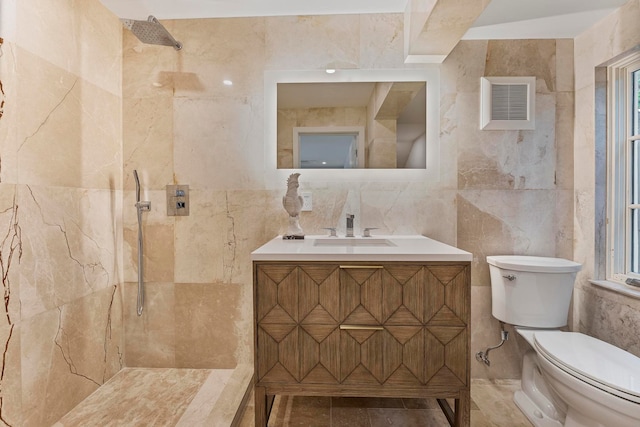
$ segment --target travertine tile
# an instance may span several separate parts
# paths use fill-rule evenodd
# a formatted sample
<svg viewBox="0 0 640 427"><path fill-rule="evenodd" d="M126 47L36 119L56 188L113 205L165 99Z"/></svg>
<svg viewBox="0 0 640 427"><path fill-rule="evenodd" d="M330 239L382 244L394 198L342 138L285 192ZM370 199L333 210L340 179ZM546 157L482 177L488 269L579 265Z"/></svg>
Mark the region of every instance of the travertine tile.
<svg viewBox="0 0 640 427"><path fill-rule="evenodd" d="M327 397L310 397L288 396L282 396L277 409L274 404L268 424L269 427L286 427L290 426L309 427L325 427L330 424L331 414L331 398Z"/></svg>
<svg viewBox="0 0 640 427"><path fill-rule="evenodd" d="M168 224L160 225L143 223L143 258L144 280L152 282L170 282L174 280L174 224ZM138 270L138 228L133 229L124 228L124 242L128 247L131 258L128 260L133 267L136 275Z"/></svg>
<svg viewBox="0 0 640 427"><path fill-rule="evenodd" d="M17 53L18 92L20 99L20 108L18 112L18 137L17 158L19 162L18 178L21 183L87 188L117 189L120 185L121 154L120 119L120 101L118 96L104 90L84 79L35 56L21 48Z"/></svg>
<svg viewBox="0 0 640 427"><path fill-rule="evenodd" d="M17 161L16 157L18 145L18 127L19 115L18 104L19 100L18 93L18 77L14 71L16 68L16 52L18 49L15 43L8 41L6 37L3 43L0 43L0 84L2 88L0 92L0 148L2 155L2 160L0 174L0 182L8 184L17 183Z"/></svg>
<svg viewBox="0 0 640 427"><path fill-rule="evenodd" d="M485 76L536 76L538 81L536 91L539 93L556 92L556 39L550 39L546 40L491 40L488 45L485 72Z"/></svg>
<svg viewBox="0 0 640 427"><path fill-rule="evenodd" d="M237 345L236 323L239 317L238 307L240 286L235 284L196 284L175 284L176 342L176 367L201 368L234 368L237 363L236 359Z"/></svg>
<svg viewBox="0 0 640 427"><path fill-rule="evenodd" d="M23 319L116 284L118 280L115 255L115 217L118 213L113 209L111 192L107 190L89 190L47 187L19 186L18 191L18 202L21 207L20 214L22 250L20 281L21 285L21 308Z"/></svg>
<svg viewBox="0 0 640 427"><path fill-rule="evenodd" d="M432 399L357 398L330 398L329 402L325 398L276 395L268 425L285 427L309 422L305 413L320 414L330 406L330 419L326 420L322 414L320 419L328 425L337 426L352 426L371 427L379 425L420 426L448 426L449 424L436 401ZM473 397L478 395L478 404L472 397L471 404L471 425L475 427L532 426L513 402L513 394L519 387L519 380L492 381L482 380L473 380L471 387ZM254 410L252 396L240 423L241 427L250 427L254 425Z"/></svg>
<svg viewBox="0 0 640 427"><path fill-rule="evenodd" d="M167 368L176 366L176 314L175 285L171 283L151 283L147 282L143 285L145 293L143 315L137 316L137 305L138 283L125 283L124 290L124 314L123 319L125 326L125 366L130 367L158 367Z"/></svg>
<svg viewBox="0 0 640 427"><path fill-rule="evenodd" d="M249 18L204 19L190 20L178 20L167 22L176 40L185 40L179 56L180 60L177 67L171 75L175 96L193 99L198 98L226 97L231 98L253 97L263 91L263 71L265 67L265 17ZM223 80L232 80L233 86L227 86L223 84Z"/></svg>
<svg viewBox="0 0 640 427"><path fill-rule="evenodd" d="M360 27L358 16L342 15L321 15L317 16L297 16L275 17L268 19L265 24L266 38L266 69L324 69L330 67L338 69L343 68L357 68L360 60ZM300 43L300 40L308 40L310 43Z"/></svg>
<svg viewBox="0 0 640 427"><path fill-rule="evenodd" d="M144 44L131 32L123 30L122 51L123 62L122 67L122 95L124 99L131 98L164 97L173 98L174 84L173 77L178 73L178 66L183 56L182 52L163 46ZM172 32L172 22L163 22L168 31Z"/></svg>
<svg viewBox="0 0 640 427"><path fill-rule="evenodd" d="M364 14L360 16L360 39L359 68L365 69L372 68L379 68L396 67L404 62L403 37L404 16L401 14Z"/></svg>
<svg viewBox="0 0 640 427"><path fill-rule="evenodd" d="M558 39L556 42L556 87L558 92L574 92L574 44L573 39Z"/></svg>
<svg viewBox="0 0 640 427"><path fill-rule="evenodd" d="M104 290L29 318L21 322L22 384L23 426L50 425L90 394L122 367L120 357L121 348L119 318L119 295L115 288Z"/></svg>
<svg viewBox="0 0 640 427"><path fill-rule="evenodd" d="M2 388L0 391L0 408L2 411L2 421L9 425L23 425L22 396L22 377L21 373L22 367L21 340L21 327L17 320L14 323L0 326L0 344L4 350L3 357L0 361L0 369L3 373Z"/></svg>
<svg viewBox="0 0 640 427"><path fill-rule="evenodd" d="M174 426L181 418L198 392L211 374L210 370L170 369L145 369L137 368L123 370L96 393L85 400L72 411L57 422L54 427L75 426L115 426L125 424L139 425Z"/></svg>
<svg viewBox="0 0 640 427"><path fill-rule="evenodd" d="M458 202L458 246L475 254L472 273L474 284L490 285L488 267L485 258L490 255L526 254L530 255L572 257L558 252L558 248L571 247L563 242L571 239L570 220L571 212L566 211L562 206L557 207L556 202L564 194L553 190L523 191L464 191L459 193Z"/></svg>
<svg viewBox="0 0 640 427"><path fill-rule="evenodd" d="M448 423L443 413L439 410L411 410L389 409L369 409L368 411L371 422L371 427L397 426L408 427L415 427L436 425L440 425L444 426Z"/></svg>
<svg viewBox="0 0 640 427"><path fill-rule="evenodd" d="M209 426L217 423L224 425L231 425L231 419L240 423L239 418L244 419L246 413L245 406L251 406L253 399L253 363L249 364L239 364L234 368L232 373L225 384L224 389L216 401L213 410L210 411L206 422Z"/></svg>
<svg viewBox="0 0 640 427"><path fill-rule="evenodd" d="M532 425L521 411L520 412L513 401L513 393L520 388L520 384L519 380L496 380L492 381L482 380L475 380L471 388L472 399L476 402L485 419L497 426L530 427Z"/></svg>
<svg viewBox="0 0 640 427"><path fill-rule="evenodd" d="M178 98L174 104L174 165L175 177L178 183L186 183L195 189L245 189L260 188L264 164L263 127L263 101L261 97L197 99ZM257 155L245 156L246 153L258 153Z"/></svg>
<svg viewBox="0 0 640 427"><path fill-rule="evenodd" d="M555 183L558 188L562 188L573 189L573 184L574 167L573 164L574 146L573 142L574 138L574 118L575 104L573 92L563 92L556 95L556 100L555 111L556 115L555 122L555 145L557 157L555 171Z"/></svg>
<svg viewBox="0 0 640 427"><path fill-rule="evenodd" d="M222 394L227 391L226 387L233 373L234 369L216 369L211 371L186 409L176 424L176 427L188 427L202 425L206 425L213 406L215 407ZM220 423L224 422L221 418Z"/></svg>
<svg viewBox="0 0 640 427"><path fill-rule="evenodd" d="M173 99L168 97L150 97L146 98L123 98L123 116L127 118L123 123L123 178L125 190L135 190L135 181L133 175L133 170L137 170L141 184L145 190L164 190L165 186L173 183L174 176L173 153L174 148L173 137Z"/></svg>
<svg viewBox="0 0 640 427"><path fill-rule="evenodd" d="M640 345L637 339L636 328L640 326L640 302L632 300L627 297L621 297L615 298L610 292L587 285L581 289L576 289L574 299L580 308L578 315L579 323L575 329L593 336L599 339L612 344L633 354L640 357Z"/></svg>
<svg viewBox="0 0 640 427"><path fill-rule="evenodd" d="M17 44L46 61L75 75L80 76L119 97L121 89L120 71L122 63L122 25L115 15L98 1L76 2L69 0L54 4L45 0L17 1Z"/></svg>

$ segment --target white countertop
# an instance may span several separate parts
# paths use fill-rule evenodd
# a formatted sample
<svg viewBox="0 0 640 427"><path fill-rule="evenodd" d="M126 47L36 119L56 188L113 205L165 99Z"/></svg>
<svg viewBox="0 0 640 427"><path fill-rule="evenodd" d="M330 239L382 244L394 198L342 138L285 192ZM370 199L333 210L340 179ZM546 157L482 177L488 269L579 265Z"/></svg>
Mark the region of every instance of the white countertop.
<svg viewBox="0 0 640 427"><path fill-rule="evenodd" d="M472 254L441 242L419 235L394 235L376 236L370 238L360 237L349 238L341 237L315 236L305 236L305 240L285 240L278 236L252 252L252 261L374 261L378 262L387 261L472 261Z"/></svg>

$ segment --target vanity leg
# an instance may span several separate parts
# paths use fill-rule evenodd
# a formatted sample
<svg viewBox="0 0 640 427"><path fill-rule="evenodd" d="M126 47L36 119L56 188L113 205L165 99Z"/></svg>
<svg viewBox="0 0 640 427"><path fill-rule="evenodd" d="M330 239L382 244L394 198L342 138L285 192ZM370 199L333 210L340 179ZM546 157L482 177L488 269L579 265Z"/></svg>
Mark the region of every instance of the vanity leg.
<svg viewBox="0 0 640 427"><path fill-rule="evenodd" d="M267 416L267 404L266 387L254 387L255 405L255 427L266 427L268 419Z"/></svg>
<svg viewBox="0 0 640 427"><path fill-rule="evenodd" d="M459 399L455 399L455 427L470 427L470 390L461 390Z"/></svg>

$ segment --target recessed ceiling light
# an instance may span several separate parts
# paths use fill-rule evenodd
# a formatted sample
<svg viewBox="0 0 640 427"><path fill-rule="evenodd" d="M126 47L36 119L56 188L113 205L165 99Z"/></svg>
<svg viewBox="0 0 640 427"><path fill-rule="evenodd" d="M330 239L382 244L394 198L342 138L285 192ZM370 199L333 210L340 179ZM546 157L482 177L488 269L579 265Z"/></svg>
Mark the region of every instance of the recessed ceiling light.
<svg viewBox="0 0 640 427"><path fill-rule="evenodd" d="M334 69L329 68L325 70L327 74L332 74L336 72L336 70Z"/></svg>
<svg viewBox="0 0 640 427"><path fill-rule="evenodd" d="M223 80L223 84L227 86L232 86L233 84L234 83L230 80L227 79Z"/></svg>

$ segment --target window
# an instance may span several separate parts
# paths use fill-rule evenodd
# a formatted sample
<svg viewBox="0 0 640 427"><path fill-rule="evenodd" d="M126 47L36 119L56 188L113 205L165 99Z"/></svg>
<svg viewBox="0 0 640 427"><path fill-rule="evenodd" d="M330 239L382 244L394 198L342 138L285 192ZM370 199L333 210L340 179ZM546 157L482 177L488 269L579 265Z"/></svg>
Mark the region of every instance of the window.
<svg viewBox="0 0 640 427"><path fill-rule="evenodd" d="M607 264L607 279L622 281L629 279L640 279L640 53L635 53L608 67L607 85L608 171L608 251L610 255Z"/></svg>
<svg viewBox="0 0 640 427"><path fill-rule="evenodd" d="M352 127L345 126L341 127L293 127L293 154L294 168L333 169L342 169L361 168L365 167L364 158L364 127L356 126Z"/></svg>

